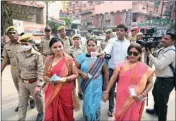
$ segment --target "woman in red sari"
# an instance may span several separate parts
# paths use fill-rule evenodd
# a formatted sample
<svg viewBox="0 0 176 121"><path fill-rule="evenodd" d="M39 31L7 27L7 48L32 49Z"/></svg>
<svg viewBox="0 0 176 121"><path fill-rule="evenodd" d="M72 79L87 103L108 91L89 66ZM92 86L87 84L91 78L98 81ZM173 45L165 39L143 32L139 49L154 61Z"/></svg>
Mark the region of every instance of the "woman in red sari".
<svg viewBox="0 0 176 121"><path fill-rule="evenodd" d="M136 43L134 43L129 46L128 51L128 60L125 61L118 65L117 66L111 78L107 88L104 94L103 100L105 101L108 99L109 95L108 95L113 83L115 82L118 77L119 81L117 86L116 103L116 107L114 116L116 121L140 121L141 119L142 114L144 106L144 100L146 96L152 87L153 83L152 80L154 71L148 66L144 63L140 61L141 57L142 49L140 45Z"/></svg>
<svg viewBox="0 0 176 121"><path fill-rule="evenodd" d="M52 51L53 55L49 56L46 58L44 75L44 79L48 82L44 89L45 97L45 115L44 120L47 121L72 121L74 120L73 115L73 103L72 96L74 87L73 82L78 76L78 74L76 66L73 60L70 56L63 52L63 42L57 38L52 38L49 44L50 47ZM51 82L50 78L55 74L63 79L61 83L59 79L57 82Z"/></svg>

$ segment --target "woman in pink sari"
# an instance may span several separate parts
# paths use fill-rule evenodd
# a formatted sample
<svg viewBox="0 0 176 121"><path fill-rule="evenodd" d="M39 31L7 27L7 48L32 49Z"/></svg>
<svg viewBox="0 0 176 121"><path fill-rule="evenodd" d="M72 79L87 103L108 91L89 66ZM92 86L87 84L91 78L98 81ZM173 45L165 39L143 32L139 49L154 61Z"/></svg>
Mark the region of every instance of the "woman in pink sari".
<svg viewBox="0 0 176 121"><path fill-rule="evenodd" d="M105 101L108 99L109 95L108 95L113 83L119 78L119 81L117 86L116 103L116 107L114 116L116 121L140 121L141 119L142 114L144 106L144 100L146 96L152 87L153 84L152 81L154 71L148 66L144 63L140 62L142 50L141 46L138 44L134 43L129 46L128 51L128 60L125 61L118 65L117 66L111 78L107 88L104 94L103 100Z"/></svg>
<svg viewBox="0 0 176 121"><path fill-rule="evenodd" d="M48 82L44 89L45 97L45 115L44 120L47 121L72 121L74 120L73 115L73 97L74 87L73 80L75 80L78 76L78 74L76 66L74 63L73 59L68 55L63 52L63 42L57 38L52 38L49 45L53 53L54 54L46 58L44 75L44 79ZM50 78L54 75L56 75L62 78L62 81L59 80L55 82L52 82Z"/></svg>

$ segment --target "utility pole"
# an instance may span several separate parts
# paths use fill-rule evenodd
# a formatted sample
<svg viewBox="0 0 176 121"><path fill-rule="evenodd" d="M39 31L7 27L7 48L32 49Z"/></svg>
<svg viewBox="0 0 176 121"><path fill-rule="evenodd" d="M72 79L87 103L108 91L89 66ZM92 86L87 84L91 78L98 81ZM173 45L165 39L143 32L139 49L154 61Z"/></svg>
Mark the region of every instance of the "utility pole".
<svg viewBox="0 0 176 121"><path fill-rule="evenodd" d="M151 24L152 12L150 10L149 13L149 27Z"/></svg>
<svg viewBox="0 0 176 121"><path fill-rule="evenodd" d="M104 21L103 23L104 19L104 14L100 14L102 15L101 20L101 28L103 31L103 27Z"/></svg>
<svg viewBox="0 0 176 121"><path fill-rule="evenodd" d="M160 24L161 26L163 14L164 2L165 1L161 1L161 5L162 3L161 8L160 20Z"/></svg>
<svg viewBox="0 0 176 121"><path fill-rule="evenodd" d="M46 25L48 20L49 19L48 14L48 1L46 1Z"/></svg>

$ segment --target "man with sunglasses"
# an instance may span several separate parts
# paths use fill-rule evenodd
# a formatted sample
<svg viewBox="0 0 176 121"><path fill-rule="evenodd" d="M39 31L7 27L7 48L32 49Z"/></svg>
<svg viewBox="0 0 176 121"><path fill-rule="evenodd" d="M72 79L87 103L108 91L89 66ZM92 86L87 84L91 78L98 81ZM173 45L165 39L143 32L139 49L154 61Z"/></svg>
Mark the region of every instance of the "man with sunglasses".
<svg viewBox="0 0 176 121"><path fill-rule="evenodd" d="M11 73L14 84L18 92L19 92L18 78L17 74L18 75L17 67L15 57L17 52L22 49L22 47L20 43L18 41L18 34L16 28L13 26L11 26L6 29L6 33L10 40L10 42L6 43L4 46L4 47L2 55L3 59L1 67L1 74L8 63L9 64L10 62L11 68ZM35 103L33 99L34 98L30 98L30 108L34 108L35 107ZM15 112L17 112L19 107L17 105L17 109L16 107Z"/></svg>
<svg viewBox="0 0 176 121"><path fill-rule="evenodd" d="M114 71L114 70L116 67L116 65L123 61L124 61L127 56L127 50L130 44L130 41L125 38L126 32L127 34L128 28L123 24L119 24L117 27L116 33L117 37L115 37L109 40L107 45L103 51L104 54L110 54L111 56L110 60L109 61L108 68L109 66L109 77L110 79L112 75ZM113 116L114 104L114 98L115 94L114 92L116 87L116 83L114 83L109 93L109 107L108 116L112 117ZM102 53L99 55L103 55Z"/></svg>
<svg viewBox="0 0 176 121"><path fill-rule="evenodd" d="M51 54L51 51L49 45L50 41L52 37L52 33L51 35L52 31L51 27L47 26L47 28L46 26L44 30L45 34L44 39L43 37L40 43L39 50L39 52L42 54L43 60L45 60L46 56Z"/></svg>
<svg viewBox="0 0 176 121"><path fill-rule="evenodd" d="M153 115L157 115L159 121L166 121L167 119L167 105L169 98L169 96L171 92L176 84L175 82L176 80L175 74L173 72L175 68L175 60L176 56L175 53L175 49L174 45L176 40L176 35L173 33L166 33L166 35L161 39L161 43L163 46L163 48L162 48L156 52L155 57L153 56L149 50L146 52L149 57L149 58L151 61L151 62L155 67L156 80L152 92L154 99L154 108L152 109L146 109L146 112Z"/></svg>

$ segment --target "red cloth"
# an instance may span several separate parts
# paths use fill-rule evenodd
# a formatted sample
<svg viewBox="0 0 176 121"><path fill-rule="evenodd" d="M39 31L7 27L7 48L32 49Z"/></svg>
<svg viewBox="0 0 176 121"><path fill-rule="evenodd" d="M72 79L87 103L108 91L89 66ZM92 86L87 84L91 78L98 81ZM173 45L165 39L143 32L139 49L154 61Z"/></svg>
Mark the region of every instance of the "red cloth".
<svg viewBox="0 0 176 121"><path fill-rule="evenodd" d="M56 85L50 84L46 85L45 92L45 114L44 121L74 121L73 114L72 97L72 85L71 83L67 83L63 84L64 83L57 83L59 84L54 84ZM68 74L68 72L66 60L67 59L63 58L55 66L51 68L50 72L50 76L56 74L61 77L66 77Z"/></svg>

